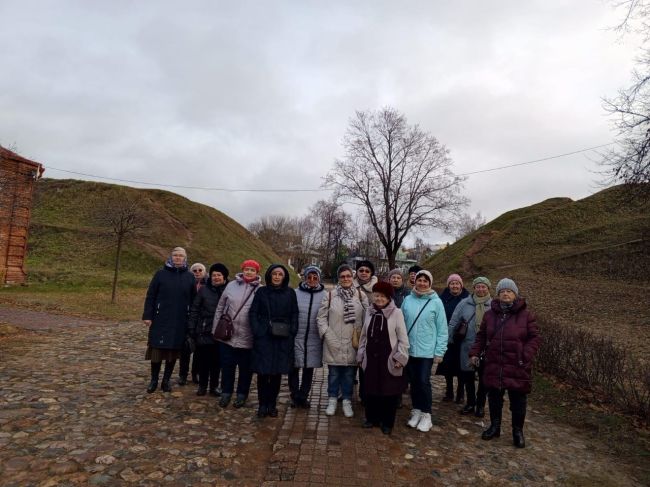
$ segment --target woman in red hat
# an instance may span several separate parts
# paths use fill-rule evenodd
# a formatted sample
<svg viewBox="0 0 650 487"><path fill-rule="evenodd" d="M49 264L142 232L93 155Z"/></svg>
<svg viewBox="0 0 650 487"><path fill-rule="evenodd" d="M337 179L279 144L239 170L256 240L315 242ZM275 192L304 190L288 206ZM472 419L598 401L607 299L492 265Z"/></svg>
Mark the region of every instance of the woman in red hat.
<svg viewBox="0 0 650 487"><path fill-rule="evenodd" d="M378 282L372 287L373 295L373 305L368 309L361 335L357 359L364 371L365 405L366 419L362 427L369 428L380 426L383 434L390 434L394 425L399 399L405 387L406 379L402 372L408 360L409 350L408 336L402 312L395 304L393 287L387 282Z"/></svg>
<svg viewBox="0 0 650 487"><path fill-rule="evenodd" d="M219 352L221 360L222 376L222 392L219 406L226 408L233 395L236 369L239 369L236 397L233 406L237 408L244 406L249 393L252 378L251 359L253 344L253 336L250 325L249 314L253 296L259 287L261 280L259 273L261 268L260 264L254 260L245 260L241 266L242 272L237 274L235 279L228 284L220 299L215 313L212 331L213 335L223 314L228 314L232 320L233 330L232 336L227 339L219 339Z"/></svg>

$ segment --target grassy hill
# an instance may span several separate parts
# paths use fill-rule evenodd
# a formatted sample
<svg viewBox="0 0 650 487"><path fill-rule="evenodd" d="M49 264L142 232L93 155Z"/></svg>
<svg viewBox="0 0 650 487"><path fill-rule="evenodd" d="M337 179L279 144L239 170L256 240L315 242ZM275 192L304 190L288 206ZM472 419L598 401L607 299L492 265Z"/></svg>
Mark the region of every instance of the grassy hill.
<svg viewBox="0 0 650 487"><path fill-rule="evenodd" d="M52 293L65 300L62 292L97 293L98 299L103 302L105 290L110 290L115 254L115 239L107 228L99 223L98 217L111 202L119 198L138 198L148 224L135 238L127 241L122 253L120 285L122 295L133 295L133 303L139 301L153 273L161 267L171 248L181 246L186 248L189 262L201 262L207 265L219 261L225 263L233 276L245 258L257 259L264 267L281 260L273 251L234 220L213 208L193 202L179 195L167 191L138 189L108 184L75 180L42 179L36 184L28 244L27 266L29 274L30 294L40 294L40 302L49 300L45 294ZM26 289L16 288L3 292L5 301L11 297L25 297L28 293ZM61 307L69 311L71 302Z"/></svg>
<svg viewBox="0 0 650 487"><path fill-rule="evenodd" d="M639 333L650 338L650 313L647 306L650 281L650 204L625 202L621 187L613 187L576 202L566 198L553 198L528 207L509 211L430 258L425 264L441 287L450 272L460 272L470 287L472 277L485 274L495 283L504 276L513 277L538 313L571 326L597 327L638 347L641 341Z"/></svg>

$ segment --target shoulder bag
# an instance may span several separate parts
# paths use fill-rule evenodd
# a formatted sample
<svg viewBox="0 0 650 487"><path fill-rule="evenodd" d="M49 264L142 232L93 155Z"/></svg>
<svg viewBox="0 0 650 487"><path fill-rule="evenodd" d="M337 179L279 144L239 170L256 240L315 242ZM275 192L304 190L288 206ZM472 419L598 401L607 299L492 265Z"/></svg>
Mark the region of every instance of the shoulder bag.
<svg viewBox="0 0 650 487"><path fill-rule="evenodd" d="M412 324L409 328L407 333L407 337L411 332L417 321L426 307L432 299L433 298L429 298L416 317Z"/></svg>
<svg viewBox="0 0 650 487"><path fill-rule="evenodd" d="M250 297L255 293L256 289L255 289L246 297L233 317L230 317L227 311L222 314L218 321L213 337L215 340L228 341L231 339L234 333L234 327L233 322L236 318Z"/></svg>
<svg viewBox="0 0 650 487"><path fill-rule="evenodd" d="M459 344L464 341L465 337L466 337L468 328L468 324L475 315L475 313L467 320L461 318L460 322L456 326L454 330L453 336L453 340L455 344Z"/></svg>
<svg viewBox="0 0 650 487"><path fill-rule="evenodd" d="M278 338L286 338L290 336L290 324L286 322L282 321L276 321L272 320L270 308L270 304L267 295L267 301L266 301L269 319L269 323L271 335Z"/></svg>

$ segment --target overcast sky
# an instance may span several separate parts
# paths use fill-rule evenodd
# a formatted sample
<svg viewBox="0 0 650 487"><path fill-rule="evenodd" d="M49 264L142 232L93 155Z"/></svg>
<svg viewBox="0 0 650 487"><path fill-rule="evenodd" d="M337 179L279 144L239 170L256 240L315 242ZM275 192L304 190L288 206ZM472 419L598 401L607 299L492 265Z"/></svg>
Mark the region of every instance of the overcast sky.
<svg viewBox="0 0 650 487"><path fill-rule="evenodd" d="M604 0L578 0L418 2L373 1L141 2L113 0L109 2L0 0L0 143L44 164L48 178L77 177L52 169L57 168L108 177L189 186L237 188L319 188L334 159L342 154L341 141L354 110L377 109L390 104L449 147L457 174L551 156L611 142L613 137L601 100L629 82L637 45L633 36L620 40L610 29L621 16ZM471 200L470 214L480 210L489 220L506 211L560 195L578 199L597 191L597 154L593 152L469 177L463 193ZM219 209L244 224L269 213L300 215L316 200L328 197L328 193L237 193L176 189L177 193ZM432 231L427 237L434 243L448 238Z"/></svg>

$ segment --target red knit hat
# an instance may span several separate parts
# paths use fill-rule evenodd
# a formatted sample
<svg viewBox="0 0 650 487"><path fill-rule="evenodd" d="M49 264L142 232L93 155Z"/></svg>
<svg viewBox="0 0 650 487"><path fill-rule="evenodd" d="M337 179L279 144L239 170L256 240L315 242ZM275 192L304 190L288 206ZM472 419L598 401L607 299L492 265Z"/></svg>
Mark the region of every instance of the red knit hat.
<svg viewBox="0 0 650 487"><path fill-rule="evenodd" d="M261 268L260 264L256 261L251 259L248 260L245 260L241 265L241 267L242 271L245 267L250 267L255 268L258 273L259 273Z"/></svg>
<svg viewBox="0 0 650 487"><path fill-rule="evenodd" d="M394 299L394 290L393 286L386 282L379 281L372 287L372 291L383 294L390 299Z"/></svg>

